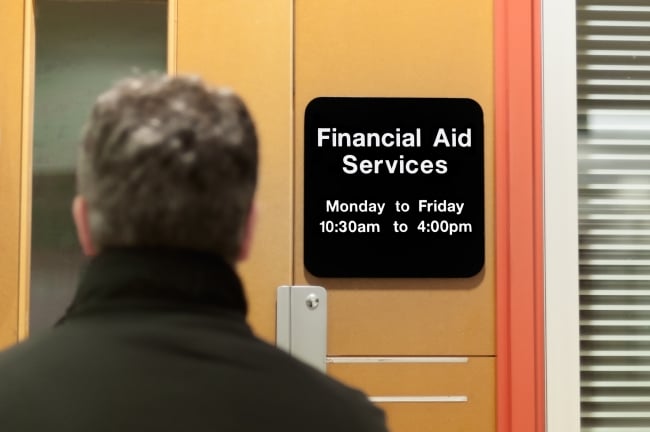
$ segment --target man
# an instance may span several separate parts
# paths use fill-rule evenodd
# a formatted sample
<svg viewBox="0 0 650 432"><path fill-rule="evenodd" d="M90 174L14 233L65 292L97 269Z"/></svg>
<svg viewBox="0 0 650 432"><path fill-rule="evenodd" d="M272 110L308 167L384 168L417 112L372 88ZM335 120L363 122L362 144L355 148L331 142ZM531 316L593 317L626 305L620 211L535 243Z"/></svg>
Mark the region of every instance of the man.
<svg viewBox="0 0 650 432"><path fill-rule="evenodd" d="M254 211L253 199L257 174L257 141L252 120L240 99L229 91L207 88L199 79L187 77L150 77L126 79L98 98L82 140L78 169L78 195L73 202L73 216L82 250L91 258L81 280L75 299L60 323L53 330L0 354L0 432L63 431L70 432L263 431L386 431L382 413L359 392L349 389L256 338L245 322L246 300L233 265L248 255Z"/></svg>

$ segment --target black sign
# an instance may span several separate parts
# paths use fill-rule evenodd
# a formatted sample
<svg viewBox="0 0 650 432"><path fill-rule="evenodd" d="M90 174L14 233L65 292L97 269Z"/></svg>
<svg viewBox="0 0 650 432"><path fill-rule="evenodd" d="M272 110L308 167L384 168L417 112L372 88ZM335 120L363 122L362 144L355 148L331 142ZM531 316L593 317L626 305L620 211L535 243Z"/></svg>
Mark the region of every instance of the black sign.
<svg viewBox="0 0 650 432"><path fill-rule="evenodd" d="M304 261L308 272L321 277L468 277L477 274L484 265L484 141L483 113L479 104L470 99L426 98L326 98L314 99L306 108L304 136L305 148L304 175Z"/></svg>

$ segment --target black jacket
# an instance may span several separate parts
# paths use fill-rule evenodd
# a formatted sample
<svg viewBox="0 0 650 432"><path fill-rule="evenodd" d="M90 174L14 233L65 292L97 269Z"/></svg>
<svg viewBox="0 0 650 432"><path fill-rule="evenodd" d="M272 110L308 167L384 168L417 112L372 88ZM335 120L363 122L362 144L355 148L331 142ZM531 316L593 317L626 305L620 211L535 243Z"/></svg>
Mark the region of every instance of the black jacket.
<svg viewBox="0 0 650 432"><path fill-rule="evenodd" d="M383 413L369 403L364 395L333 380L256 338L245 321L246 303L239 279L227 264L218 257L203 253L138 249L113 249L91 260L84 274L74 302L60 323L46 334L32 338L0 354L0 432L107 432L328 431L385 431Z"/></svg>

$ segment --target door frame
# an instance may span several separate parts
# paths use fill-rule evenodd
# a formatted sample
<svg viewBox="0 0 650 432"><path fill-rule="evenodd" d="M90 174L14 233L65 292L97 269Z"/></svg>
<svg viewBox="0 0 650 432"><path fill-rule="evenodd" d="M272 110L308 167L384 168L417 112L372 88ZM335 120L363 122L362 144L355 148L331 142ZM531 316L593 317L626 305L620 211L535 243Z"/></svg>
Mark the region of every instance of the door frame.
<svg viewBox="0 0 650 432"><path fill-rule="evenodd" d="M495 33L496 193L497 312L497 430L501 432L522 431L541 432L545 430L544 319L542 184L541 78L541 0L495 0Z"/></svg>
<svg viewBox="0 0 650 432"><path fill-rule="evenodd" d="M0 113L3 117L0 121L0 159L3 167L0 171L0 254L0 330L0 348L10 345L27 336L29 319L29 252L31 228L31 154L32 148L35 40L34 6L31 0L4 2L0 8L0 12L7 25L0 25L0 36L4 45L0 51L5 62L0 70L0 89L4 89L0 103Z"/></svg>
<svg viewBox="0 0 650 432"><path fill-rule="evenodd" d="M546 329L545 348L546 370L546 423L549 431L579 432L580 428L579 281L577 121L576 3L563 0L544 0L542 14L549 19L542 19L543 57L543 111L544 187L544 237Z"/></svg>

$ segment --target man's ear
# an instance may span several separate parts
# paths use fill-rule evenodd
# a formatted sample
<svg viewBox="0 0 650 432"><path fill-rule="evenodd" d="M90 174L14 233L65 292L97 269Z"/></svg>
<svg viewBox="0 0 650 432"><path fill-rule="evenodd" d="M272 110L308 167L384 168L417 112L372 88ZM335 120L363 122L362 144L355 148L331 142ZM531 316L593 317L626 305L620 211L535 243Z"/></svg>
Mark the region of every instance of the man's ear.
<svg viewBox="0 0 650 432"><path fill-rule="evenodd" d="M90 232L88 220L88 212L87 203L83 197L78 194L74 199L72 205L72 214L76 229L78 240L84 255L91 257L97 255L98 251L93 242Z"/></svg>
<svg viewBox="0 0 650 432"><path fill-rule="evenodd" d="M252 246L252 242L254 230L257 218L257 205L255 201L253 201L247 217L240 248L239 254L236 261L242 261L248 258Z"/></svg>

